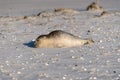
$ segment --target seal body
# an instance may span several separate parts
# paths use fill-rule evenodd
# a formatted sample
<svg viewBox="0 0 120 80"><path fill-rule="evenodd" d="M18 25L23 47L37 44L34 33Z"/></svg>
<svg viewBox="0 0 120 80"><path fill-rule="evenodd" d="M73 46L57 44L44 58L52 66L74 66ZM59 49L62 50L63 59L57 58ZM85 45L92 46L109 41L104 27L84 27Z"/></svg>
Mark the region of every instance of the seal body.
<svg viewBox="0 0 120 80"><path fill-rule="evenodd" d="M53 31L50 33L46 35L41 35L36 39L35 43L35 47L38 48L38 47L43 48L56 48L69 47L73 47L82 45L89 44L95 42L92 40L85 39L87 40L83 39L81 39L78 37L66 32L60 30L56 30L54 31Z"/></svg>
<svg viewBox="0 0 120 80"><path fill-rule="evenodd" d="M103 11L103 7L98 4L95 2L94 2L90 4L87 8L88 11Z"/></svg>
<svg viewBox="0 0 120 80"><path fill-rule="evenodd" d="M106 11L103 11L100 16L103 17L108 16L110 14Z"/></svg>
<svg viewBox="0 0 120 80"><path fill-rule="evenodd" d="M80 12L69 8L58 8L54 10L54 12L58 12L65 13L74 14L78 14Z"/></svg>

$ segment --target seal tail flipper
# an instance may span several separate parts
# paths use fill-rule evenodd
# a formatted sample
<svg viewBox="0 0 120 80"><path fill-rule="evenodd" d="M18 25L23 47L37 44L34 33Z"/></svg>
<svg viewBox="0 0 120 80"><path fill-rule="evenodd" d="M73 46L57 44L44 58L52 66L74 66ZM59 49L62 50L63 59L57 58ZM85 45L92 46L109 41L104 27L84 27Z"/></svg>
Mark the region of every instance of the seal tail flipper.
<svg viewBox="0 0 120 80"><path fill-rule="evenodd" d="M94 43L94 40L90 39L88 40L83 44L85 45L89 44Z"/></svg>

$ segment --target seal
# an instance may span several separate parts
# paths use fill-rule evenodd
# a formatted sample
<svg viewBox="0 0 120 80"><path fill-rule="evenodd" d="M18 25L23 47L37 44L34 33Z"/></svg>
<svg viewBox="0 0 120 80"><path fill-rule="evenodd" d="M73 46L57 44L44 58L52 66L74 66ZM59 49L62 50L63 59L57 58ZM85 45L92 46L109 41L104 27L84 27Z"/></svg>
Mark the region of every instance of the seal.
<svg viewBox="0 0 120 80"><path fill-rule="evenodd" d="M41 35L35 40L35 44L34 44L36 48L61 48L72 47L79 46L87 44L93 43L94 41L90 39L82 39L67 32L65 32L61 30L56 30L54 31L53 31L46 35Z"/></svg>
<svg viewBox="0 0 120 80"><path fill-rule="evenodd" d="M97 1L92 3L87 7L87 11L103 11L103 7L98 4L98 0L95 0Z"/></svg>
<svg viewBox="0 0 120 80"><path fill-rule="evenodd" d="M58 8L53 11L55 12L59 12L64 13L75 14L79 14L79 11L68 8Z"/></svg>
<svg viewBox="0 0 120 80"><path fill-rule="evenodd" d="M104 17L109 15L110 13L106 11L103 11L100 16L100 17Z"/></svg>

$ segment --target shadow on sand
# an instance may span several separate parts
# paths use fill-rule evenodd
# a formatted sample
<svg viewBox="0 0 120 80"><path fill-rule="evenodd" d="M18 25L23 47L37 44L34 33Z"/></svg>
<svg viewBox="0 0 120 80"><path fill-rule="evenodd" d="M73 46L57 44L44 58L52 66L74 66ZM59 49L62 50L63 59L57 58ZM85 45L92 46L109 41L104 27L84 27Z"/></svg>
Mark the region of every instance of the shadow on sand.
<svg viewBox="0 0 120 80"><path fill-rule="evenodd" d="M24 45L32 48L36 48L34 46L35 41L31 41L27 43L23 43Z"/></svg>

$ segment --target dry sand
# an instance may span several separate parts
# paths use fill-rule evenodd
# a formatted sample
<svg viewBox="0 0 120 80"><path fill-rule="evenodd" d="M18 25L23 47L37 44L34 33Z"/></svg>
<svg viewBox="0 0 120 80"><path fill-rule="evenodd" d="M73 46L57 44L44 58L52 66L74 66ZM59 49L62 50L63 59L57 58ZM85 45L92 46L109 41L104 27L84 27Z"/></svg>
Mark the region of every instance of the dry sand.
<svg viewBox="0 0 120 80"><path fill-rule="evenodd" d="M85 11L86 7L93 1L96 1L94 0L73 0L75 1L71 0L1 0L0 3L0 16L17 16L30 15L35 14L41 11L52 9L59 8L72 8ZM110 10L120 10L120 5L119 7L120 1L120 0L99 0L100 5L104 7L105 9Z"/></svg>

